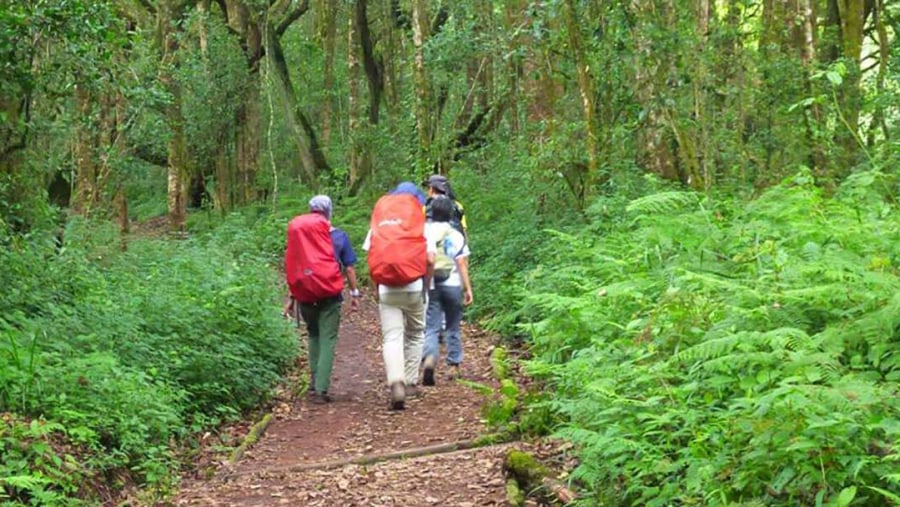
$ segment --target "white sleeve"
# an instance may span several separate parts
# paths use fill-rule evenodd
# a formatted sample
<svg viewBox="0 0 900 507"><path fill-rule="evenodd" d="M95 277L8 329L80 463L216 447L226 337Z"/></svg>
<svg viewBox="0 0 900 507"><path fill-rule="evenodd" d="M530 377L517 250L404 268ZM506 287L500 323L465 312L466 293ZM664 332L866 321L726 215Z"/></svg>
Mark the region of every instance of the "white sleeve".
<svg viewBox="0 0 900 507"><path fill-rule="evenodd" d="M367 252L370 248L371 244L371 230L369 230L363 244L362 249Z"/></svg>
<svg viewBox="0 0 900 507"><path fill-rule="evenodd" d="M432 254L437 254L437 249L436 245L440 238L435 236L439 231L437 230L436 223L430 222L425 225L424 233L426 242L426 249L427 253Z"/></svg>
<svg viewBox="0 0 900 507"><path fill-rule="evenodd" d="M468 242L462 233L454 229L451 234L452 239L453 249L459 252L455 258L468 257L470 253Z"/></svg>

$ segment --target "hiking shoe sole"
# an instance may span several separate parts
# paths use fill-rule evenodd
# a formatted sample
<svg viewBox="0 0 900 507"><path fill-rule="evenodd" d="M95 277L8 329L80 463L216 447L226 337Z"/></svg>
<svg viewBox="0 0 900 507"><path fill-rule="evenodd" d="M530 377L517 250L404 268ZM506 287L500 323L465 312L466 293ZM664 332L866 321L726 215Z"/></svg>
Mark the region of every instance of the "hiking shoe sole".
<svg viewBox="0 0 900 507"><path fill-rule="evenodd" d="M332 398L326 393L314 393L310 401L313 404L321 405L322 404L326 404L332 402Z"/></svg>
<svg viewBox="0 0 900 507"><path fill-rule="evenodd" d="M391 395L390 410L401 410L405 409L405 397L406 399L405 385L401 382L396 382L391 385Z"/></svg>
<svg viewBox="0 0 900 507"><path fill-rule="evenodd" d="M424 362L424 368L422 384L425 386L435 386L434 365L434 360L433 356L427 356Z"/></svg>

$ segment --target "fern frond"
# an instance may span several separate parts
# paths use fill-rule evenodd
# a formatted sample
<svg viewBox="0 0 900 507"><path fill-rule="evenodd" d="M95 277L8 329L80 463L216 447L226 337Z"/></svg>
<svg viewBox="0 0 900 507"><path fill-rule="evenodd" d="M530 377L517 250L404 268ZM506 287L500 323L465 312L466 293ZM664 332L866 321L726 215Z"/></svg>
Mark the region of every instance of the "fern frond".
<svg viewBox="0 0 900 507"><path fill-rule="evenodd" d="M699 201L697 196L694 192L674 191L669 191L649 195L638 198L630 202L626 207L626 212L648 215L654 215L669 214L690 206L696 205Z"/></svg>

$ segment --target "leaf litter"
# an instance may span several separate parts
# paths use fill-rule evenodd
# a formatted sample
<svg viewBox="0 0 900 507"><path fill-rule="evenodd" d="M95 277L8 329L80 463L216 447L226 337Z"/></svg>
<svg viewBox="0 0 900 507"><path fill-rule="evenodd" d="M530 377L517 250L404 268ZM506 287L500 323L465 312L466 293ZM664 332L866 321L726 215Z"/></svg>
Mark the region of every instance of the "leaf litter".
<svg viewBox="0 0 900 507"><path fill-rule="evenodd" d="M169 505L224 505L247 506L279 505L334 506L413 506L452 505L462 507L505 505L505 480L501 466L506 452L513 447L526 449L532 445L520 442L360 465L354 464L318 469L296 469L333 461L463 441L488 433L480 411L485 396L460 382L452 381L438 368L436 387L420 387L421 397L408 399L406 411L389 412L376 302L364 297L356 314L344 310L330 390L335 401L326 405L313 405L293 387L308 375L303 358L298 359L298 376L281 388L270 409L275 417L262 438L233 466L220 465L210 480L199 473L185 477L180 491L170 500ZM463 325L465 356L463 380L500 388L493 376L489 357L496 338L473 326ZM304 340L302 328L298 338Z"/></svg>

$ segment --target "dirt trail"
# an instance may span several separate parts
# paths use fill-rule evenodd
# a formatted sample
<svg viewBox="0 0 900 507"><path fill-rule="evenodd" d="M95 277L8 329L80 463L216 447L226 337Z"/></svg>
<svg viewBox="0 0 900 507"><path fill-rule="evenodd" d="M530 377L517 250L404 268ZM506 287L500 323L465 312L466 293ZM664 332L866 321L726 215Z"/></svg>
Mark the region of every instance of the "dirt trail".
<svg viewBox="0 0 900 507"><path fill-rule="evenodd" d="M421 388L422 396L407 401L406 411L389 412L376 304L364 297L358 312L350 313L345 303L331 389L335 401L326 405L312 405L305 399L289 399L275 407L276 416L261 439L232 467L221 467L211 480L186 479L172 505L225 505L248 506L280 505L321 506L413 506L438 505L461 506L505 505L505 488L501 466L502 458L510 444L383 461L367 465L326 466L335 459L377 456L393 452L470 440L488 432L479 412L485 397L463 383L451 381L438 369L437 386ZM492 338L486 333L468 325L463 331L465 348L463 379L496 387L489 360Z"/></svg>

